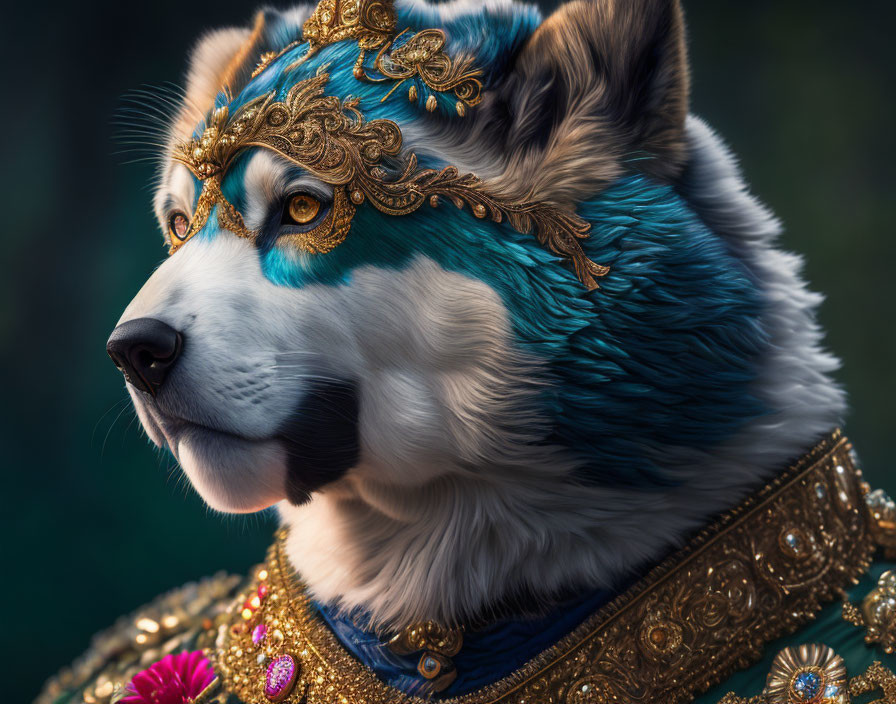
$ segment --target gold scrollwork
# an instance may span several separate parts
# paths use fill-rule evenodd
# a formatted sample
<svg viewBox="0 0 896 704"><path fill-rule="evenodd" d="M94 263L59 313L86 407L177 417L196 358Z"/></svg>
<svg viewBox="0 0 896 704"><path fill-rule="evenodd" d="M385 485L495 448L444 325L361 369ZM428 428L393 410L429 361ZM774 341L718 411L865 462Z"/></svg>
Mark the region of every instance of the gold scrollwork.
<svg viewBox="0 0 896 704"><path fill-rule="evenodd" d="M399 216L412 213L427 203L437 207L440 196L451 200L459 209L469 205L476 218L489 218L497 223L505 220L521 234L533 233L540 244L569 261L578 277L589 290L598 288L597 279L610 271L587 258L579 242L589 236L590 225L574 213L540 201L512 201L490 191L485 183L473 174L462 174L453 166L439 170L418 168L416 157L410 153L398 175L390 178L383 164L400 154L403 136L397 124L387 119L364 120L357 99L342 100L323 94L329 75L323 72L294 84L283 101L276 101L273 94L258 97L230 115L226 106L215 110L201 136L177 146L173 156L207 184L188 233L190 237L204 225L213 204L218 203L222 225L244 237L252 237L236 211L220 193L220 179L241 149L254 146L272 150L335 188L338 201L340 188L347 189L352 206L367 200L382 213ZM306 251L326 252L345 238L355 209L345 200L339 200L341 208L330 221L332 226L340 225L340 233L319 232L306 241Z"/></svg>
<svg viewBox="0 0 896 704"><path fill-rule="evenodd" d="M391 639L388 644L391 651L401 655L405 655L424 650L429 650L441 653L448 657L454 657L461 649L463 642L463 630L459 628L448 628L432 621L428 621L406 628Z"/></svg>
<svg viewBox="0 0 896 704"><path fill-rule="evenodd" d="M482 71L473 67L474 57L466 56L454 60L444 50L447 38L441 29L425 29L415 33L397 48L396 41L410 30L406 29L396 34L397 16L392 2L388 0L322 0L303 26L303 38L309 45L308 52L295 65L303 62L324 46L347 39L358 40L359 53L354 69L355 78L372 82L397 81L396 85L383 99L388 98L400 84L409 79L419 77L430 90L441 93L454 92L456 112L461 116L481 101ZM371 77L364 66L366 51L379 49L372 66L381 77ZM437 104L433 95L426 102L427 109L434 110ZM407 94L412 101L417 101L416 87L412 87Z"/></svg>
<svg viewBox="0 0 896 704"><path fill-rule="evenodd" d="M397 81L396 85L383 99L388 98L404 81L419 77L430 90L441 93L453 92L457 99L455 106L457 113L462 117L466 115L466 109L478 105L481 101L482 81L482 71L473 67L473 57L463 57L456 61L443 51L446 40L444 31L436 29L428 29L416 33L400 46L393 49L394 44L407 30L399 34L388 45L381 48L374 59L373 67L383 78L371 77L364 68L364 50L359 54L354 71L355 78L372 82ZM409 100L416 102L418 98L416 87L412 86L408 93ZM437 101L427 99L426 104L428 110L433 111L437 105Z"/></svg>
<svg viewBox="0 0 896 704"><path fill-rule="evenodd" d="M362 50L375 49L389 42L394 33L396 25L396 14L391 0L322 0L303 25L303 39L309 43L309 49L312 53L329 44L347 39L355 39Z"/></svg>

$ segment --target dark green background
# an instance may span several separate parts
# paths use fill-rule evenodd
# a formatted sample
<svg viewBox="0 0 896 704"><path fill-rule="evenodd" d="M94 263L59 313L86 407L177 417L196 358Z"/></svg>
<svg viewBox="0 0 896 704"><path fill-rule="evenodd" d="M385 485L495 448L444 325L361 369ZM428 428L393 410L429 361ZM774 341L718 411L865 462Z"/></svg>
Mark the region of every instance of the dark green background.
<svg viewBox="0 0 896 704"><path fill-rule="evenodd" d="M18 0L0 22L4 99L0 112L3 263L0 285L0 343L3 375L2 608L3 701L29 701L44 678L82 652L92 633L165 589L223 568L242 572L261 555L273 525L260 518L221 517L206 510L168 460L149 445L126 403L122 379L104 354L104 341L125 305L164 255L150 209L151 164L125 165L111 139L111 118L125 90L181 78L188 48L203 29L249 20L254 7L246 2L185 3L174 0L135 4L102 0L91 7ZM828 297L821 314L830 346L846 363L839 377L850 391L853 409L847 429L862 452L871 481L891 486L896 330L894 323L894 112L893 3L797 2L686 0L694 71L693 108L720 130L741 157L749 182L786 222L785 247L807 254L807 278Z"/></svg>

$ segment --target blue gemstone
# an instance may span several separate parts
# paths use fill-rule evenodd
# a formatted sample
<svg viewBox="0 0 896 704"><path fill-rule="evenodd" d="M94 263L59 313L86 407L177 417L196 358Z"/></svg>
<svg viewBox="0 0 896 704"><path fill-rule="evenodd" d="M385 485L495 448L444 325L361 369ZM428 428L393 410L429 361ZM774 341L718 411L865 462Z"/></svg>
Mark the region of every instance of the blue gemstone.
<svg viewBox="0 0 896 704"><path fill-rule="evenodd" d="M820 693L822 686L822 679L817 673L810 671L805 671L800 673L794 678L792 686L793 691L801 701L809 701L813 699Z"/></svg>

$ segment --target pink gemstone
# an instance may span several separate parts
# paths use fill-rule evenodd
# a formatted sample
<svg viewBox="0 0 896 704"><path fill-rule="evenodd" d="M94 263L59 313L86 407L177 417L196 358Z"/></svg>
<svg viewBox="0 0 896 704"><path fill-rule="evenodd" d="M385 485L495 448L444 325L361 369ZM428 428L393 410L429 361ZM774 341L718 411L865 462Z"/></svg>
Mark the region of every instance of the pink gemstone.
<svg viewBox="0 0 896 704"><path fill-rule="evenodd" d="M265 697L274 703L283 701L291 692L296 682L298 667L296 661L290 654L277 656L270 664L267 669L265 687Z"/></svg>
<svg viewBox="0 0 896 704"><path fill-rule="evenodd" d="M258 645L265 640L268 630L267 626L264 624L259 624L252 630L252 640L255 645Z"/></svg>
<svg viewBox="0 0 896 704"><path fill-rule="evenodd" d="M257 594L261 601L264 601L265 597L269 594L269 586L263 582L259 584L257 590Z"/></svg>

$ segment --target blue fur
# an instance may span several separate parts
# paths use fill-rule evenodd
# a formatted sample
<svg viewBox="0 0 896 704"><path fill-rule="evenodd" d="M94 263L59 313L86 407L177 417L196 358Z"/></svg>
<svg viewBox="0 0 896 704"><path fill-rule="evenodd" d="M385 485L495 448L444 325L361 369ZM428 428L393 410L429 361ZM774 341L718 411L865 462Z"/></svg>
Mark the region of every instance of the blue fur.
<svg viewBox="0 0 896 704"><path fill-rule="evenodd" d="M471 4L470 11L447 20L443 20L443 12L439 6L420 3L416 5L400 5L399 30L407 26L416 31L437 26L445 31L447 39L446 49L451 56L476 56L476 67L483 70L483 85L487 89L496 85L506 73L508 66L524 43L542 21L541 12L533 5L519 4L502 8L489 8Z"/></svg>
<svg viewBox="0 0 896 704"><path fill-rule="evenodd" d="M541 15L534 5L519 5L503 8L484 8L471 5L468 12L443 21L440 7L421 4L399 4L397 29L410 31L397 40L396 46L400 46L417 31L435 27L442 28L446 35L446 49L453 57L476 56L476 67L483 71L480 79L486 90L496 85L521 47L541 22ZM236 97L231 106L235 108L247 101L274 90L282 97L295 82L311 75L320 67L327 66L334 96L359 95L380 100L393 86L392 81L380 84L360 83L351 74L359 51L354 41L345 41L321 49L309 61L290 71L285 70L308 52L308 43L300 43L271 65ZM431 92L423 82L416 79L408 82L387 101L384 116L397 120L396 106L410 117L423 112L426 98ZM301 36L301 28L279 13L267 11L265 25L265 43L272 47L284 47ZM452 95L435 93L443 115L456 117L455 99ZM420 98L414 105L406 99L407 89L412 83L416 85ZM373 75L371 53L365 65ZM367 117L374 117L368 105ZM221 96L218 104L224 104Z"/></svg>
<svg viewBox="0 0 896 704"><path fill-rule="evenodd" d="M436 209L426 206L403 218L384 215L367 203L358 208L348 239L327 255L307 255L272 243L259 249L264 271L271 281L283 286L338 285L350 282L354 271L363 265L399 269L424 255L448 270L485 282L498 293L507 309L518 346L544 361L544 373L551 385L541 400L543 414L551 420L552 434L544 441L559 445L580 460L579 480L594 483L657 486L680 481L657 466L656 458L671 447L709 448L727 439L767 409L750 393L766 337L760 322L761 304L756 285L740 262L670 187L633 174L579 207L579 214L593 225L592 234L583 246L592 260L612 267L599 290L589 293L560 259L539 245L533 235L520 234L507 225L482 220L447 203ZM358 51L356 42L348 41L323 48L306 61L289 69L308 49L304 43L285 53L230 102L232 109L274 90L281 99L292 85L323 68L330 75L325 93L341 97L358 96L366 119L388 118L402 125L432 118L398 91L382 103L392 84L361 83L351 73ZM452 20L446 28L455 44L489 58L492 68L506 61L537 25L537 11L511 16L481 13ZM231 167L222 186L230 201L241 208L244 158ZM404 12L398 26L432 27L437 8Z"/></svg>
<svg viewBox="0 0 896 704"><path fill-rule="evenodd" d="M574 275L530 235L523 235L504 225L484 222L449 205L436 209L424 208L401 219L384 215L367 205L359 208L347 241L325 256L306 255L273 247L261 255L265 274L277 284L296 287L314 284L336 285L349 282L354 268L367 265L397 269L408 265L415 256L426 256L448 269L485 282L499 294L507 307L519 345L545 361L554 392L544 399L553 420L554 441L574 452L583 461L582 477L590 481L621 483L674 483L657 468L652 458L670 446L712 447L765 410L749 392L765 337L759 323L760 295L742 265L702 223L671 187L654 184L641 175L624 179L579 210L594 227L585 249L594 260L611 266L611 274L601 281L601 289L589 294Z"/></svg>

